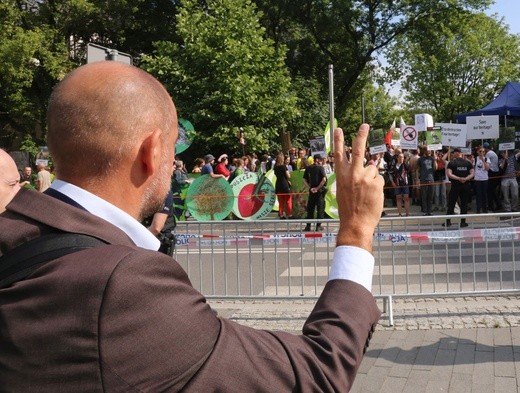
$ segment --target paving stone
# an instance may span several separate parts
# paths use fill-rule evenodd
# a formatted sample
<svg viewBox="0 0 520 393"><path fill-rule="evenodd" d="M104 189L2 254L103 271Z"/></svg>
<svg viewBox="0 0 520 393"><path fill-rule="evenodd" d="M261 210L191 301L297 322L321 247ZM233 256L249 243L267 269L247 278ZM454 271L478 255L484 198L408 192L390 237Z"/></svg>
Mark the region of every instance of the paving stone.
<svg viewBox="0 0 520 393"><path fill-rule="evenodd" d="M429 371L425 370L412 369L408 375L407 382L404 387L403 393L417 393L424 392L428 384L429 375Z"/></svg>
<svg viewBox="0 0 520 393"><path fill-rule="evenodd" d="M389 369L385 367L381 367L373 366L366 375L365 383L363 387L363 392L381 392L381 389L387 377Z"/></svg>
<svg viewBox="0 0 520 393"><path fill-rule="evenodd" d="M508 346L512 345L511 332L509 329L495 329L493 332L493 340L494 346Z"/></svg>
<svg viewBox="0 0 520 393"><path fill-rule="evenodd" d="M473 375L474 368L475 354L475 348L476 346L474 342L466 339L459 339L459 342L456 348L455 358L454 362L457 373L462 374L466 374Z"/></svg>
<svg viewBox="0 0 520 393"><path fill-rule="evenodd" d="M493 387L495 378L494 371L494 356L492 352L476 351L474 359L473 376L473 386L478 385L490 386ZM491 391L495 388L493 388L489 391Z"/></svg>
<svg viewBox="0 0 520 393"><path fill-rule="evenodd" d="M469 374L456 372L454 371L451 378L450 383L449 390L450 392L465 393L471 393L472 383L472 375Z"/></svg>
<svg viewBox="0 0 520 393"><path fill-rule="evenodd" d="M495 347L494 354L495 377L515 377L516 373L514 361L513 351L511 346L504 346L502 347Z"/></svg>
<svg viewBox="0 0 520 393"><path fill-rule="evenodd" d="M498 377L496 378L495 379L495 392L508 392L506 393L514 392L518 392L518 389L517 382L516 378L508 377Z"/></svg>
<svg viewBox="0 0 520 393"><path fill-rule="evenodd" d="M474 393L486 393L495 392L495 385L493 380L493 384L484 384L480 382L474 382L471 386L471 392Z"/></svg>
<svg viewBox="0 0 520 393"><path fill-rule="evenodd" d="M407 381L407 379L405 378L401 378L392 376L388 376L385 380L380 390L381 392L394 393L402 393L402 392Z"/></svg>

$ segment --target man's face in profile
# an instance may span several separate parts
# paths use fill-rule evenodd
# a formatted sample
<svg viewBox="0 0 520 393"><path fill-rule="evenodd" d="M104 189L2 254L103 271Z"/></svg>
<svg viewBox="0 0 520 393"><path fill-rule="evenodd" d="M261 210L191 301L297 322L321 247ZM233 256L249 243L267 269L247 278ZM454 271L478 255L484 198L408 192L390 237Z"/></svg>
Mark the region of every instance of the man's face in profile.
<svg viewBox="0 0 520 393"><path fill-rule="evenodd" d="M175 108L172 103L172 110L175 111L174 122L175 126L171 130L167 130L167 136L162 138L161 151L161 161L157 173L145 193L141 211L141 220L152 215L158 211L159 211L170 188L170 183L174 168L175 145L178 135L178 122Z"/></svg>

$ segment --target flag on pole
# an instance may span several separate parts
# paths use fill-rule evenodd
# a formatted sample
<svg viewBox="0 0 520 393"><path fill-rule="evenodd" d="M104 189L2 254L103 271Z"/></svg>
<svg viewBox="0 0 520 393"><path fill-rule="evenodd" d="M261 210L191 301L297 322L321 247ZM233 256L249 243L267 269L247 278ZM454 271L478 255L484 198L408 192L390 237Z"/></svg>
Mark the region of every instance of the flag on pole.
<svg viewBox="0 0 520 393"><path fill-rule="evenodd" d="M402 117L400 117L400 129L401 133L402 131L406 126L406 125Z"/></svg>
<svg viewBox="0 0 520 393"><path fill-rule="evenodd" d="M330 121L329 121L326 126L324 132L325 142L326 148L326 152L327 154L330 153L331 148ZM337 119L334 119L334 128L338 128L336 127L338 126Z"/></svg>
<svg viewBox="0 0 520 393"><path fill-rule="evenodd" d="M386 134L385 137L385 144L387 145L391 145L392 143L392 137L396 127L396 122L395 117L393 121L393 122Z"/></svg>

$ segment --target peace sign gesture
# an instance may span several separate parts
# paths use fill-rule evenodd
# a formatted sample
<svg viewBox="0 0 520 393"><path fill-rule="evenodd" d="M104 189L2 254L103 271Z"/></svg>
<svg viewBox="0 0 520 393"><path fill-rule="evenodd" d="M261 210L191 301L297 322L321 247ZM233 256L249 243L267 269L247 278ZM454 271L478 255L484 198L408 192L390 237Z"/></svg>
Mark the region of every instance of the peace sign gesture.
<svg viewBox="0 0 520 393"><path fill-rule="evenodd" d="M383 207L384 197L383 191L384 181L383 177L379 175L377 167L373 165L363 166L366 142L370 128L368 124L361 124L356 137L353 142L350 159L346 157L343 130L337 127L334 132L334 152L336 179L336 195L339 213L340 225L337 237L337 245L348 245L360 247L372 253L372 241L374 230L379 221Z"/></svg>

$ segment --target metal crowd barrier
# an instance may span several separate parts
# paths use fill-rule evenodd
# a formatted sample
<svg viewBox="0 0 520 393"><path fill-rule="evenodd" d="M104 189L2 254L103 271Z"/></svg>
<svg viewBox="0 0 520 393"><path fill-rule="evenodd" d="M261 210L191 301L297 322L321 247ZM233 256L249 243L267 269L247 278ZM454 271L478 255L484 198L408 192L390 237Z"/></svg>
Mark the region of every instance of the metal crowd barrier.
<svg viewBox="0 0 520 393"><path fill-rule="evenodd" d="M375 297L383 299L384 312L388 315L389 323L393 324L392 298L397 297L429 297L511 293L520 291L520 273L517 268L520 263L520 213L477 214L476 215L388 217L382 218L374 234L374 249L375 265L372 291ZM249 221L226 220L222 221L183 221L178 223L176 231L177 242L174 257L184 268L194 286L208 298L229 299L317 299L328 278L339 220L323 220L324 231L304 233L303 229L309 221L314 229L316 221L300 220L271 220ZM459 228L460 217L465 217L469 227ZM441 226L447 217L452 219L452 226L448 228Z"/></svg>

